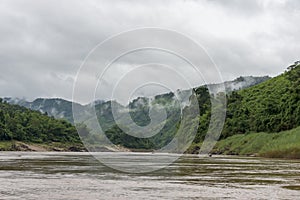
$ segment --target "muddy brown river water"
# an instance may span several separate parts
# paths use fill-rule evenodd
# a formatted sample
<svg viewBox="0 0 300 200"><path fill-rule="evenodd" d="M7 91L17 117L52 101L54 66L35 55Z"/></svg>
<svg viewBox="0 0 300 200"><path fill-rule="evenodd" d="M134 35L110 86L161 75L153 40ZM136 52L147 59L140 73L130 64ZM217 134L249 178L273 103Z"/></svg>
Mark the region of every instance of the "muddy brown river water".
<svg viewBox="0 0 300 200"><path fill-rule="evenodd" d="M290 160L225 156L217 156L210 158L200 158L195 155L185 155L172 164L160 170L152 172L139 174L121 172L110 168L102 164L88 153L40 153L18 152L0 152L0 199L14 200L34 200L38 199L45 200L71 200L118 199L122 200L151 199L220 199L300 199L300 160ZM147 158L150 154L142 153L128 154L112 153L98 153L102 156L109 158L114 162L132 168L132 160L138 157ZM169 156L156 154L150 156Z"/></svg>

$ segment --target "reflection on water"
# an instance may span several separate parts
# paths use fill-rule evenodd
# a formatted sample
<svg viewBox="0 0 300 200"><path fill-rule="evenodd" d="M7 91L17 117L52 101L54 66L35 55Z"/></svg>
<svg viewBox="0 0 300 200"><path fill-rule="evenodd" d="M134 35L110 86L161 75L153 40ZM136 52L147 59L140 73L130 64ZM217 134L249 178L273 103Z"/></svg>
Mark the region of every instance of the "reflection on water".
<svg viewBox="0 0 300 200"><path fill-rule="evenodd" d="M159 171L143 174L129 174L116 171L101 164L87 153L44 153L12 152L0 152L0 199L58 199L62 200L79 199L89 200L100 199L179 199L292 199L298 199L300 194L300 160L287 160L254 158L228 157L198 158L197 156L185 155L171 165ZM112 162L121 163L125 166L132 166L132 160L142 157L147 158L148 154L128 154L127 160L123 159L125 154L111 153L101 153L101 156L110 157ZM167 156L162 154L155 154L154 156Z"/></svg>

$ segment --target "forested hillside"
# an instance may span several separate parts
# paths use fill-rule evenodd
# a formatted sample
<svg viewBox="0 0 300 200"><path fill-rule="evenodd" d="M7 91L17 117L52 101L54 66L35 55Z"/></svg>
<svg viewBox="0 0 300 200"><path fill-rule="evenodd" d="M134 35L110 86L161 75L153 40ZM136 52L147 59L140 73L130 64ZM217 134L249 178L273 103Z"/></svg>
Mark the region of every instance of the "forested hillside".
<svg viewBox="0 0 300 200"><path fill-rule="evenodd" d="M41 113L37 111L33 111L24 107L16 105L11 105L4 102L0 98L0 141L13 141L11 140L33 143L44 143L55 142L66 143L81 144L80 139L74 126L65 120L58 120Z"/></svg>
<svg viewBox="0 0 300 200"><path fill-rule="evenodd" d="M38 98L31 102L24 99L14 98L10 97L6 97L2 100L12 104L16 104L28 108L32 110L36 110L54 117L58 119L65 119L72 123L73 123L72 102L64 99L56 98ZM241 76L232 81L227 81L223 83L227 92L229 92L246 88L254 86L271 78L267 76L259 77L251 76L247 76L243 77ZM110 106L106 106L112 102L110 101L97 100L87 105L83 105L76 103L74 103L78 110L84 110L96 105L96 111L104 110ZM100 117L104 120L105 116L109 118L107 120L111 121L110 117L106 115L107 113L105 110L105 115ZM147 119L146 115L140 117L140 119L143 121ZM135 99L131 104L136 101L145 97L140 97ZM221 84L212 84L212 86L219 87L217 86ZM169 94L161 94L165 97ZM158 95L158 97L162 95ZM132 105L127 105L130 106Z"/></svg>
<svg viewBox="0 0 300 200"><path fill-rule="evenodd" d="M226 122L222 136L225 138L231 135L242 133L257 132L277 132L291 129L300 125L300 65L295 64L289 67L287 71L276 77L255 86L229 94L228 98L228 102Z"/></svg>
<svg viewBox="0 0 300 200"><path fill-rule="evenodd" d="M247 77L241 77L230 83L226 82L227 98L227 108L225 124L220 139L224 139L237 134L245 134L253 132L278 132L292 129L300 125L300 66L298 62L288 68L286 72L274 78L264 77L259 78ZM169 93L155 96L150 102L149 98L141 97L134 100L127 106L123 106L114 101L102 102L95 104L96 113L100 124L107 137L115 144L134 149L158 149L168 144L176 134L181 122L182 124L180 107L176 102L174 93ZM81 143L75 128L75 127L65 120L57 120L46 115L50 113L43 114L37 111L32 111L26 108L6 103L0 100L0 140L14 140L38 143L53 142L66 142ZM132 121L128 121L123 113L125 109L129 109L130 116L135 123L140 126L146 126L150 123L149 112L151 105L158 105L167 112L167 118L161 131L157 134L148 138L136 138L125 133L124 130L132 126ZM200 114L191 121L198 120L199 126L192 145L187 151L191 153L196 153L205 137L210 122L211 112L211 98L207 86L201 86L193 90L196 95L199 106ZM37 110L40 108L51 110L51 107L59 108L60 113L67 113L67 120L72 121L71 110L71 102L62 103L59 99L44 100L39 99L31 103L36 107L32 108ZM90 145L97 145L97 141L103 140L95 130L87 135L84 139ZM118 124L122 124L123 128L119 128L112 113L112 103L119 109L115 111L119 113ZM189 135L189 129L193 128L185 125L184 129ZM87 105L86 108L90 109L92 105ZM219 94L215 94L214 99ZM240 87L245 89L238 90Z"/></svg>
<svg viewBox="0 0 300 200"><path fill-rule="evenodd" d="M274 78L265 81L261 83L248 88L236 91L227 92L227 108L225 124L220 139L224 139L230 136L238 134L244 134L252 132L278 132L291 129L300 125L300 67L297 63L288 68L286 72ZM177 131L175 128L179 126L180 121L177 121L175 125L167 123L165 127L169 130L168 135L163 130L159 135L149 139L134 139L130 136L126 135L122 130L114 126L106 131L108 137L114 142L132 148L156 148L166 144ZM199 126L197 134L191 147L187 152L196 152L204 139L209 125L211 113L211 105L209 92L206 86L202 86L194 89L197 97L200 108L199 122ZM147 107L137 111L144 113L132 112L133 119L138 123L144 124L147 119ZM175 110L168 109L168 113L176 113ZM162 136L167 135L167 137Z"/></svg>
<svg viewBox="0 0 300 200"><path fill-rule="evenodd" d="M63 99L55 98L48 99L42 98L35 99L35 100L31 102L24 99L14 98L3 98L3 101L5 101L11 104L15 104L18 105L23 106L32 110L41 111L39 112L44 113L48 115L48 116L52 116L58 119L64 119L72 123L73 123L72 104L72 102ZM79 104L75 104L73 105L78 107L79 110L83 106Z"/></svg>
<svg viewBox="0 0 300 200"><path fill-rule="evenodd" d="M288 158L300 158L299 138L300 122L300 61L288 67L287 71L280 75L270 80L256 86L230 94L228 99L229 101L228 106L227 117L221 140L214 148L214 153L244 155L256 155L269 157ZM189 152L194 152L191 148Z"/></svg>
<svg viewBox="0 0 300 200"><path fill-rule="evenodd" d="M136 99L131 102L128 106L130 116L132 121L129 121L124 114L123 111L126 107L123 106L114 102L107 102L102 104L96 105L97 116L100 124L107 137L115 144L124 146L124 147L136 149L157 149L162 147L169 143L172 139L177 130L178 125L180 122L180 107L176 103L173 92L168 94L158 95L151 101L150 99L142 97ZM156 135L149 138L137 138L129 135L122 130L131 129L129 128L133 126L133 122L140 126L146 126L151 122L149 116L150 105L159 105L163 107L160 109L166 109L167 117L168 118L164 121L165 125L163 127ZM115 104L118 108L117 111L119 113L118 124L117 126L116 122L112 113L112 109L111 104ZM154 132L157 127L161 126L158 123L156 127L152 127ZM122 129L118 125L122 124Z"/></svg>
<svg viewBox="0 0 300 200"><path fill-rule="evenodd" d="M155 96L152 102L147 97L140 97L133 100L128 106L123 106L114 101L97 101L87 105L74 104L82 114L89 113L92 107L95 106L98 120L107 137L115 144L122 145L126 147L140 149L157 149L163 147L171 141L176 133L180 123L180 117L181 113L179 105L176 105L174 93L168 93ZM23 99L13 98L4 98L4 101L10 104L16 104L36 111L34 115L44 116L42 117L36 117L32 121L40 120L39 123L27 124L23 126L18 125L15 127L5 127L5 133L3 130L4 139L9 139L33 142L44 142L52 140L58 141L62 141L62 138L56 139L56 135L53 136L53 132L51 128L46 128L49 124L48 119L46 115L59 119L63 118L73 124L72 102L62 99L47 99L39 98L31 102ZM164 122L165 124L161 131L156 135L150 138L143 139L135 138L123 132L124 129L129 128L134 124L124 117L123 110L128 108L133 121L140 126L146 126L151 122L149 116L150 104L156 104L161 106L167 111L167 118ZM199 102L201 113L199 117L201 122L195 141L196 143L202 140L206 132L210 117L210 101L207 88L204 86L195 89ZM232 81L224 82L226 91L230 92L236 90L249 87L260 83L269 79L269 77L258 77L249 76L245 77L240 77ZM97 141L104 140L95 130L92 134L85 135L84 140L92 146L97 145ZM112 111L111 104L117 105L118 109L117 111L120 115L118 121L124 126L121 130L116 124ZM5 121L6 126L16 119L12 116L14 112L12 108L10 114L6 116ZM61 131L63 138L66 131L63 127ZM218 88L220 84L213 84L214 88ZM152 129L159 128L160 124ZM10 105L4 104L7 108ZM52 125L53 128L59 125ZM84 121L89 121L83 117ZM53 123L57 123L53 118ZM63 121L65 127L67 123ZM59 124L63 123L60 119ZM15 107L17 108L24 109L20 107ZM39 114L44 112L44 115ZM74 127L69 128L74 130ZM60 129L55 132L60 132Z"/></svg>

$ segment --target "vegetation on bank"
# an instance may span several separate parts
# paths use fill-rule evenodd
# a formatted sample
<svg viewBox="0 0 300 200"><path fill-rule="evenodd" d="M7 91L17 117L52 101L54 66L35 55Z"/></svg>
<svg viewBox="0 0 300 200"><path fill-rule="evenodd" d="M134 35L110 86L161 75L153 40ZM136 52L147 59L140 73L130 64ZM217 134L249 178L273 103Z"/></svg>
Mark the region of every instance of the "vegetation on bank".
<svg viewBox="0 0 300 200"><path fill-rule="evenodd" d="M213 151L214 154L239 155L251 155L267 157L274 158L293 158L300 159L300 127L290 130L277 133L258 133L240 134L234 135L218 142Z"/></svg>
<svg viewBox="0 0 300 200"><path fill-rule="evenodd" d="M59 142L39 143L31 143L19 141L11 140L7 141L0 141L0 151L36 151L38 152L51 151L76 152L82 152L86 151L86 150L82 143L63 143Z"/></svg>

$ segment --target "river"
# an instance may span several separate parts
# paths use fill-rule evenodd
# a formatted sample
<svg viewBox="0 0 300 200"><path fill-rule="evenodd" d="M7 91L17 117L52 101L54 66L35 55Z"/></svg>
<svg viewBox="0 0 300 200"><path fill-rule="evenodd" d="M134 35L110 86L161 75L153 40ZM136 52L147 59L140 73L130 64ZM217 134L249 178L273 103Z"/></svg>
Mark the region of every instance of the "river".
<svg viewBox="0 0 300 200"><path fill-rule="evenodd" d="M230 199L300 199L300 161L246 157L222 156L215 156L211 158L200 158L195 155L185 155L172 164L160 170L152 172L139 174L121 172L110 168L102 164L88 153L66 153L0 152L0 199L29 200L33 199L54 200L83 200L106 199L110 200L117 199L123 200L150 199ZM122 165L132 165L130 158L140 156L146 157L150 154L142 153L127 153L129 156L127 161L122 160ZM99 153L104 156L111 157L114 162L118 162L120 153ZM162 156L159 154L151 156Z"/></svg>

